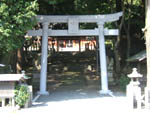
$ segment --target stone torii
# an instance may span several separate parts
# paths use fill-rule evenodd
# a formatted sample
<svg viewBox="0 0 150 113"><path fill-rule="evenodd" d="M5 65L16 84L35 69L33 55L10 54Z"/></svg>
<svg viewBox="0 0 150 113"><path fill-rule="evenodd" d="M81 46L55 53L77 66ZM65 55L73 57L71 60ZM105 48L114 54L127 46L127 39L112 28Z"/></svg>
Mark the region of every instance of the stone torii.
<svg viewBox="0 0 150 113"><path fill-rule="evenodd" d="M111 14L97 15L70 15L66 16L56 15L55 16L51 15L38 15L36 18L39 23L42 23L43 27L42 29L36 30L29 30L27 34L29 36L42 36L42 50L41 63L40 82L40 89L39 94L44 95L50 94L49 93L47 90L46 81L47 83L47 63L48 45L48 36L98 36L99 38L99 45L100 53L99 51L100 61L101 79L101 88L100 93L104 94L108 94L111 92L108 88L108 82L107 67L106 58L105 41L105 37L103 36L117 36L118 34L118 29L112 29L108 30L107 28L104 28L104 24L108 22L111 22L119 20L119 19L122 15L122 12L118 12L118 13ZM68 25L68 29L66 30L61 30L49 29L49 27L48 27L50 23L67 23ZM79 23L96 23L98 26L98 28L92 29L79 29Z"/></svg>

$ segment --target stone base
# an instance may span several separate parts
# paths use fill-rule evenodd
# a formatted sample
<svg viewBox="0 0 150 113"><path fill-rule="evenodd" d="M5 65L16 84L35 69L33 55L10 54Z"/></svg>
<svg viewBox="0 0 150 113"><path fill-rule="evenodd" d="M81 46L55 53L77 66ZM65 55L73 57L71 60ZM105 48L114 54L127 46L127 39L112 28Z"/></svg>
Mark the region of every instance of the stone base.
<svg viewBox="0 0 150 113"><path fill-rule="evenodd" d="M141 93L141 87L139 87L137 83L137 85L134 84L134 82L130 82L130 84L128 84L126 90L127 88L126 93L127 97L128 105L130 109L136 109L134 108L138 109L141 109L142 105L141 96L142 98Z"/></svg>
<svg viewBox="0 0 150 113"><path fill-rule="evenodd" d="M111 95L113 94L111 90L100 90L99 93L101 94L103 94L108 95L106 94Z"/></svg>
<svg viewBox="0 0 150 113"><path fill-rule="evenodd" d="M49 95L49 92L47 91L42 91L44 92L39 91L38 93L37 91L37 94L42 95Z"/></svg>

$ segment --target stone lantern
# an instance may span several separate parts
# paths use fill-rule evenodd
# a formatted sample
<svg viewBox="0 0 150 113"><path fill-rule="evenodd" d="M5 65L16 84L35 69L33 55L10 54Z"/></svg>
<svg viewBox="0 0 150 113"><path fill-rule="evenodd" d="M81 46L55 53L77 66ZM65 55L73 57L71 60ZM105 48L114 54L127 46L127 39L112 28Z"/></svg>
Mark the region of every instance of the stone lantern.
<svg viewBox="0 0 150 113"><path fill-rule="evenodd" d="M132 73L127 76L131 79L131 80L129 84L127 86L127 92L126 90L127 98L129 103L129 107L133 108L132 109L136 107L136 108L141 109L141 89L139 85L140 85L139 78L140 78L144 75L142 75L138 73L136 68L133 68L133 69Z"/></svg>

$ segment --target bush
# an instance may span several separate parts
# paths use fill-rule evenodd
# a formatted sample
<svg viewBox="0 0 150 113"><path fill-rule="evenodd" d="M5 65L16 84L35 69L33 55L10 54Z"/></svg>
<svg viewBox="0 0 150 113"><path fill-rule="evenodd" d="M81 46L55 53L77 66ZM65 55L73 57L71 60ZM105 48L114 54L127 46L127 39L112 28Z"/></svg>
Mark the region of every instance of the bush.
<svg viewBox="0 0 150 113"><path fill-rule="evenodd" d="M20 107L24 107L24 106L26 103L29 97L29 90L27 85L18 85L16 86L15 95L15 100L16 104L20 106Z"/></svg>
<svg viewBox="0 0 150 113"><path fill-rule="evenodd" d="M125 91L126 90L126 86L129 84L130 80L127 76L122 75L119 80L119 83L121 90Z"/></svg>

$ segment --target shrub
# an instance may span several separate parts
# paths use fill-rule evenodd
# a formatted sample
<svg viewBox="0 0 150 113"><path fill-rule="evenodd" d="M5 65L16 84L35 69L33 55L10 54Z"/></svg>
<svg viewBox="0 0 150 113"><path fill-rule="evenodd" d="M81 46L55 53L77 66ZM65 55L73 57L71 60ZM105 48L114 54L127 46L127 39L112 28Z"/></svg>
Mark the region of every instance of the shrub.
<svg viewBox="0 0 150 113"><path fill-rule="evenodd" d="M20 106L21 107L23 107L26 103L29 97L29 90L27 85L18 85L16 86L15 95L15 100L16 104Z"/></svg>
<svg viewBox="0 0 150 113"><path fill-rule="evenodd" d="M126 86L129 84L130 80L127 76L122 75L119 80L119 83L121 90L125 91L126 90Z"/></svg>

